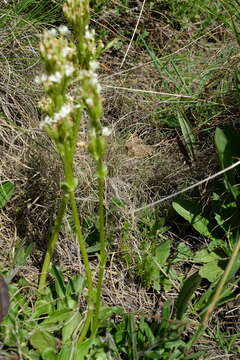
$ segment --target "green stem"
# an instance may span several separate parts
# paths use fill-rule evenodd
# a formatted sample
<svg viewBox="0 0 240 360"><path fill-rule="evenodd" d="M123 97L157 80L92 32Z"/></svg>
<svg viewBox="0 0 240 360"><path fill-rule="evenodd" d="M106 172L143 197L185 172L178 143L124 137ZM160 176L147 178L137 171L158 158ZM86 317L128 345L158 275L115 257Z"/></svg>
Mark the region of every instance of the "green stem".
<svg viewBox="0 0 240 360"><path fill-rule="evenodd" d="M94 292L92 274L87 253L85 242L82 232L77 209L75 197L73 191L69 192L70 203L72 210L72 211L74 222L76 229L76 233L85 268L87 281L88 293L88 310L85 322L80 336L78 340L78 344L82 344L81 343L85 338L89 328L91 321L93 313L94 305L93 307L94 301Z"/></svg>
<svg viewBox="0 0 240 360"><path fill-rule="evenodd" d="M86 248L85 241L83 236L79 219L78 214L75 197L73 191L69 192L70 205L71 205L74 222L76 229L76 233L79 244L80 250L82 255L83 261L85 267L86 273L87 283L88 289L91 298L91 296L93 292L93 286L92 273L89 262Z"/></svg>
<svg viewBox="0 0 240 360"><path fill-rule="evenodd" d="M100 238L100 257L99 268L97 286L95 309L93 325L92 330L92 336L93 338L96 334L98 328L99 322L99 315L101 299L102 286L103 282L103 278L106 260L105 227L104 203L104 178L99 178L98 182L99 190L99 216Z"/></svg>
<svg viewBox="0 0 240 360"><path fill-rule="evenodd" d="M54 223L50 238L49 237L48 245L44 260L40 277L38 290L41 292L45 288L46 284L46 280L47 274L49 270L50 263L52 260L53 254L56 244L58 236L62 222L68 200L68 196L69 195L65 194L61 201L60 207L58 211L58 213Z"/></svg>
<svg viewBox="0 0 240 360"><path fill-rule="evenodd" d="M74 189L72 186L74 183L73 167L72 154L69 150L68 146L69 145L65 144L64 159L64 170L66 182L69 186L67 192L68 190L69 199L76 231L76 234L80 249L86 273L88 292L88 310L85 322L78 340L78 345L84 340L89 328L91 322L94 306L94 293L92 272L90 266L84 237L82 231L80 222L74 193Z"/></svg>

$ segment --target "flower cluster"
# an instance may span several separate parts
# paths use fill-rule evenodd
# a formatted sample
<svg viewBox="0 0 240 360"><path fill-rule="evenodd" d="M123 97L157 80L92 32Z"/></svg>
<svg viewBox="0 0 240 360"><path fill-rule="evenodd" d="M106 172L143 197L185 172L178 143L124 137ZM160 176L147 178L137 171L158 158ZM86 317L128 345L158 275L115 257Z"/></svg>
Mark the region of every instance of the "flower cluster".
<svg viewBox="0 0 240 360"><path fill-rule="evenodd" d="M84 32L85 27L88 25L89 21L89 1L87 0L67 0L63 6L63 11L68 21L73 27L77 35L78 36L82 36Z"/></svg>
<svg viewBox="0 0 240 360"><path fill-rule="evenodd" d="M95 36L95 31L89 28L89 0L67 0L64 5L63 10L72 27L76 42L70 40L70 31L65 25L61 25L58 29L53 28L44 32L40 46L40 52L45 64L45 73L35 78L36 84L42 84L48 96L48 100L42 107L46 115L40 126L45 129L48 133L55 141L59 152L63 153L67 143L71 144L71 141L75 136L76 121L81 121L76 117L81 117L82 109L85 108L89 116L89 141L88 148L90 153L97 163L97 174L101 177L105 177L106 173L103 163L103 159L105 150L105 143L104 138L109 132L102 129L100 121L103 112L102 108L101 89L96 71L100 67L97 59L101 46L96 47ZM74 81L75 97L70 102L67 93L68 88Z"/></svg>
<svg viewBox="0 0 240 360"><path fill-rule="evenodd" d="M59 88L59 83L64 88L66 88L68 82L73 75L75 70L74 67L74 62L76 59L76 51L74 46L66 37L70 32L68 28L64 25L62 25L57 29L53 28L49 30L44 32L40 46L40 52L45 64L46 73L39 76L35 80L37 84L43 83L45 90L50 91L52 87L56 84L55 88ZM60 35L58 38L58 34Z"/></svg>

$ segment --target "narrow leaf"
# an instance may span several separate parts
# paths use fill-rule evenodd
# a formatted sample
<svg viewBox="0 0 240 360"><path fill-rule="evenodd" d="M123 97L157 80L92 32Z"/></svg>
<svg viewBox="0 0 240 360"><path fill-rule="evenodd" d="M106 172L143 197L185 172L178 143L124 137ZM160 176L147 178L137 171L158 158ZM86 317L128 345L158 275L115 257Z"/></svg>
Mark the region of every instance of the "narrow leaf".
<svg viewBox="0 0 240 360"><path fill-rule="evenodd" d="M218 154L219 162L222 169L223 169L229 166L233 163L233 155L234 155L231 150L231 145L233 138L231 135L231 133L226 130L225 131L219 128L217 128L215 134L215 143ZM225 172L224 175L224 181L226 189L231 192L235 200L236 199L239 194L239 191L235 184L234 170L230 170L232 171Z"/></svg>
<svg viewBox="0 0 240 360"><path fill-rule="evenodd" d="M175 308L176 306L176 319L181 320L187 308L188 303L190 300L192 296L200 284L202 277L196 272L185 280L182 288L177 298Z"/></svg>
<svg viewBox="0 0 240 360"><path fill-rule="evenodd" d="M186 147L191 158L194 159L195 157L194 151L195 137L194 137L190 123L184 114L180 111L178 113L178 119L181 129L186 146Z"/></svg>

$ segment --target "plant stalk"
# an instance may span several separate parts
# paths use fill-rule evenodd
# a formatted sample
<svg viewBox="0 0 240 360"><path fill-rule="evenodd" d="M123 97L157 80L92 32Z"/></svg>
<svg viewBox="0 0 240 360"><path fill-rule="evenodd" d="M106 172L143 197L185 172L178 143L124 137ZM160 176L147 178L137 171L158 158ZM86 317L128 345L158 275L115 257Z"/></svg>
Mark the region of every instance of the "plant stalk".
<svg viewBox="0 0 240 360"><path fill-rule="evenodd" d="M99 315L101 300L101 295L103 282L103 278L106 260L106 248L105 227L105 223L104 200L104 196L105 190L104 181L103 177L98 179L99 195L98 197L99 201L99 216L100 238L100 255L99 266L96 297L94 317L92 331L92 338L96 335L99 324Z"/></svg>
<svg viewBox="0 0 240 360"><path fill-rule="evenodd" d="M56 219L55 220L52 230L51 235L49 239L47 249L42 267L38 288L39 292L43 291L46 285L46 282L47 274L49 270L50 263L52 260L53 254L56 244L59 232L61 227L62 221L65 211L68 200L68 194L65 194L62 199L61 202Z"/></svg>

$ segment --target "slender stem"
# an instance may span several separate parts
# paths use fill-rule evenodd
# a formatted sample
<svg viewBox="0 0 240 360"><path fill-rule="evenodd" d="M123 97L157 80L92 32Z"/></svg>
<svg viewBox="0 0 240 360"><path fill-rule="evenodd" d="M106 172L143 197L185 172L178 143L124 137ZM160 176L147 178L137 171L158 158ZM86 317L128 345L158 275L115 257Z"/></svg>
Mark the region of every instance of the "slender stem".
<svg viewBox="0 0 240 360"><path fill-rule="evenodd" d="M77 208L74 192L74 188L73 183L74 185L73 162L73 158L71 150L69 150L68 144L65 144L64 159L63 158L64 164L64 170L66 183L68 184L68 191L69 199L76 231L76 234L80 249L86 273L88 292L88 310L85 322L79 338L77 343L80 344L84 340L89 328L91 321L94 308L94 293L92 272L90 266L84 237L82 231Z"/></svg>
<svg viewBox="0 0 240 360"><path fill-rule="evenodd" d="M83 258L83 262L85 267L87 281L88 293L88 310L85 322L80 336L78 340L78 344L80 344L84 340L89 329L93 313L94 305L94 292L92 274L86 249L85 241L83 236L79 219L78 214L75 197L73 191L69 192L70 203L71 205L74 222L76 229L77 238L79 243L80 250Z"/></svg>
<svg viewBox="0 0 240 360"><path fill-rule="evenodd" d="M83 258L83 262L85 267L86 273L88 290L91 295L93 291L93 287L92 272L90 266L86 248L85 241L83 236L79 219L78 214L75 197L73 191L69 191L69 197L73 215L74 223L76 227L76 233L80 248L81 253Z"/></svg>
<svg viewBox="0 0 240 360"><path fill-rule="evenodd" d="M96 298L95 309L93 325L92 330L92 336L93 338L96 334L98 328L99 322L99 315L101 299L102 286L103 282L103 278L106 260L105 227L104 203L104 181L103 177L98 179L99 193L99 215L100 237L100 255L99 268L97 286Z"/></svg>
<svg viewBox="0 0 240 360"><path fill-rule="evenodd" d="M65 194L62 199L61 202L56 219L55 220L52 230L51 235L48 241L48 244L47 249L42 267L42 269L40 277L38 290L41 292L45 288L46 284L46 279L50 264L52 260L53 254L56 244L62 221L65 211L68 200L68 196L69 195Z"/></svg>

